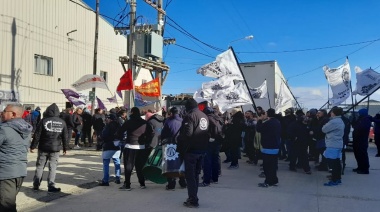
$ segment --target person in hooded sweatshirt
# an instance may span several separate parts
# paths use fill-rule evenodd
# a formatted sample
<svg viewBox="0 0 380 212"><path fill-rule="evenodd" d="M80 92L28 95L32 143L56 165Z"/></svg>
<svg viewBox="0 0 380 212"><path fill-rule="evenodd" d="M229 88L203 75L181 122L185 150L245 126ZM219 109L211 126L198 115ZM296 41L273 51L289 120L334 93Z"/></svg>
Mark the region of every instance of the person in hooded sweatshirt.
<svg viewBox="0 0 380 212"><path fill-rule="evenodd" d="M55 184L56 170L58 163L60 151L62 148L64 156L66 154L66 150L68 145L67 140L68 133L67 128L65 121L59 118L60 113L57 105L54 102L52 105L48 106L45 112L43 118L38 125L34 134L32 142L30 146L30 152L34 154L34 149L38 148L38 154L36 164L36 168L34 177L33 182L33 190L39 190L39 187L42 180L43 171L47 163L49 167L49 172L47 180L48 182L48 192L59 192L62 190L56 187Z"/></svg>
<svg viewBox="0 0 380 212"><path fill-rule="evenodd" d="M371 127L372 117L368 115L368 110L364 108L358 111L359 115L358 119L353 123L353 145L354 155L357 162L357 168L353 169L353 171L358 173L359 174L369 174L369 170L370 164L369 166L368 149L368 142L369 132Z"/></svg>
<svg viewBox="0 0 380 212"><path fill-rule="evenodd" d="M24 178L27 174L27 156L29 143L33 127L22 118L23 112L23 106L16 104L8 104L1 114L2 123L0 125L0 211L16 211L16 197L21 187Z"/></svg>

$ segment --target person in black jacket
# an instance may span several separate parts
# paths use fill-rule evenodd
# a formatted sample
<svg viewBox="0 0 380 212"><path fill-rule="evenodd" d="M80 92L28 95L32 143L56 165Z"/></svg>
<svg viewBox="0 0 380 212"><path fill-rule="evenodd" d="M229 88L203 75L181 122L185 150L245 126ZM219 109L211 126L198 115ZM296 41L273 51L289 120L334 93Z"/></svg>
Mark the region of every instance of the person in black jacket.
<svg viewBox="0 0 380 212"><path fill-rule="evenodd" d="M120 166L120 141L117 134L118 131L121 126L118 122L116 114L109 114L106 119L107 124L102 132L101 137L103 141L103 146L102 144L103 152L102 156L103 160L103 178L99 185L102 186L109 186L109 164L112 157L115 169L115 183L120 185L120 175L121 171Z"/></svg>
<svg viewBox="0 0 380 212"><path fill-rule="evenodd" d="M198 194L199 175L203 158L204 153L206 152L209 139L208 129L209 125L209 121L207 115L198 109L198 105L196 101L192 98L187 100L185 105L187 114L183 119L182 126L177 140L178 144L177 149L181 156L184 160L185 164L185 174L187 185L188 194L188 198L183 204L187 207L199 207L197 192Z"/></svg>
<svg viewBox="0 0 380 212"><path fill-rule="evenodd" d="M86 137L87 137L89 145L89 147L92 147L93 142L91 133L92 121L92 116L90 112L86 107L82 115L83 125L81 136L81 140L84 145L86 145Z"/></svg>
<svg viewBox="0 0 380 212"><path fill-rule="evenodd" d="M44 113L44 117L38 125L33 138L30 148L30 152L33 153L33 151L38 145L38 156L37 158L35 175L33 181L33 189L38 191L42 178L43 171L48 161L49 161L49 174L47 179L48 181L48 192L60 192L62 189L55 187L55 182L56 170L58 162L60 151L62 147L64 156L66 153L68 136L67 127L65 121L59 118L59 110L57 105L54 103L48 107Z"/></svg>
<svg viewBox="0 0 380 212"><path fill-rule="evenodd" d="M72 137L72 132L75 126L74 127L73 119L71 113L72 113L72 109L70 108L66 108L64 112L61 112L59 117L65 121L67 128L68 133L67 140L67 142L68 146L70 142Z"/></svg>
<svg viewBox="0 0 380 212"><path fill-rule="evenodd" d="M357 168L353 169L353 171L358 173L359 174L369 174L369 170L370 164L369 166L368 149L368 140L370 128L371 127L372 117L368 115L368 110L364 108L358 111L359 115L358 120L356 120L353 124L353 131L352 135L353 139L353 145L354 155L357 162Z"/></svg>
<svg viewBox="0 0 380 212"><path fill-rule="evenodd" d="M102 132L105 126L105 116L102 109L98 108L96 110L95 108L95 113L93 117L92 116L93 129L96 136L96 150L101 150L103 141L102 142L101 134L102 136Z"/></svg>
<svg viewBox="0 0 380 212"><path fill-rule="evenodd" d="M76 134L75 139L75 144L74 149L80 149L79 144L79 139L81 136L83 125L83 121L82 117L83 109L79 107L77 107L75 113L74 111L73 116L74 130Z"/></svg>
<svg viewBox="0 0 380 212"><path fill-rule="evenodd" d="M281 132L281 125L279 121L275 118L275 109L269 108L266 113L261 115L257 124L256 128L257 132L261 133L262 156L263 160L263 167L264 173L266 178L264 183L259 183L258 186L263 187L276 186L278 183L277 171L278 165L278 154L280 146Z"/></svg>
<svg viewBox="0 0 380 212"><path fill-rule="evenodd" d="M238 161L240 152L240 148L242 144L242 134L244 127L244 122L245 122L243 113L241 111L237 111L237 112L233 114L231 118L232 118L231 123L228 123L224 125L224 131L225 137L228 143L229 149L230 147L231 162L230 166L227 168L232 169L238 169L239 167Z"/></svg>

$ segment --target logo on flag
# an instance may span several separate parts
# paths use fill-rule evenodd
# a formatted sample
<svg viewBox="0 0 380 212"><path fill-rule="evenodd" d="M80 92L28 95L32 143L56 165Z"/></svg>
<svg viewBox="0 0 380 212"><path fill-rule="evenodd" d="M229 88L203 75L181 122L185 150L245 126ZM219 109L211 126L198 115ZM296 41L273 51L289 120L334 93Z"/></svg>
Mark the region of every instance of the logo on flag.
<svg viewBox="0 0 380 212"><path fill-rule="evenodd" d="M72 86L73 87L78 91L80 91L93 88L97 88L108 89L106 82L101 76L88 74L89 75L85 75L75 82Z"/></svg>
<svg viewBox="0 0 380 212"><path fill-rule="evenodd" d="M265 80L259 87L255 88L250 88L250 93L251 91L252 98L257 99L259 99L266 98L267 92L267 81Z"/></svg>
<svg viewBox="0 0 380 212"><path fill-rule="evenodd" d="M379 87L380 79L380 74L370 68L363 71L362 71L360 67L355 67L356 77L357 80L356 85L356 90L351 93L354 95L358 94L364 96L368 95L372 93Z"/></svg>
<svg viewBox="0 0 380 212"><path fill-rule="evenodd" d="M330 104L332 104L332 106L336 106L340 104L346 100L349 97L350 93L350 82L351 78L350 67L347 59L346 62L342 65L337 68L332 69L326 66L324 67L323 68L326 78L331 88L333 95L333 97L329 99Z"/></svg>

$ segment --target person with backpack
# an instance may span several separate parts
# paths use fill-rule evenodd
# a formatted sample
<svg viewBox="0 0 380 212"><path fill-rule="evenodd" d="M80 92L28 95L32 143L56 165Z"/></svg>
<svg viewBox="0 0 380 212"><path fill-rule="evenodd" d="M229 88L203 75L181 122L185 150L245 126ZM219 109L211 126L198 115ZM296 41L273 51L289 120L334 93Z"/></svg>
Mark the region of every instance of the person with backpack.
<svg viewBox="0 0 380 212"><path fill-rule="evenodd" d="M121 126L119 124L117 120L117 116L114 114L109 114L106 119L107 124L102 132L101 137L103 141L102 147L103 151L102 155L103 161L103 178L99 185L100 186L109 186L109 164L112 157L115 169L115 183L120 185L120 176L121 172L120 163L120 152L121 154L120 145L120 141L117 134L118 131Z"/></svg>

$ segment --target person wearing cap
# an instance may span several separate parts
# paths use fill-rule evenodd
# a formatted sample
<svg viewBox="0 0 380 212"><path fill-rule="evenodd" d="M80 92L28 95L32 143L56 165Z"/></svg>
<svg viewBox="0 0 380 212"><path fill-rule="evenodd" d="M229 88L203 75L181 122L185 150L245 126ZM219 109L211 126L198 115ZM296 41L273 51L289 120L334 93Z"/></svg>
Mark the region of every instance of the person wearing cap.
<svg viewBox="0 0 380 212"><path fill-rule="evenodd" d="M101 138L103 141L102 149L103 149L102 155L103 163L103 176L102 181L98 184L101 186L109 186L109 165L111 158L114 164L115 170L115 183L120 185L120 175L121 171L120 166L120 139L119 141L117 133L120 127L121 127L117 120L117 116L114 114L109 114L106 118L106 125L103 131L102 130Z"/></svg>
<svg viewBox="0 0 380 212"><path fill-rule="evenodd" d="M359 115L358 119L353 123L353 147L355 158L357 162L357 168L353 169L353 171L358 173L359 174L369 174L369 170L370 164L369 166L368 149L368 140L370 128L371 127L372 117L368 115L368 110L364 108L358 111Z"/></svg>
<svg viewBox="0 0 380 212"><path fill-rule="evenodd" d="M343 112L342 108L338 107L333 107L330 112L331 116L330 120L322 127L322 132L326 134L325 139L326 149L323 154L327 161L329 168L332 169L332 174L328 183L324 183L324 186L336 186L341 184L341 170L342 168L340 160L343 146L343 140L344 130L345 126L341 116Z"/></svg>
<svg viewBox="0 0 380 212"><path fill-rule="evenodd" d="M201 170L201 166L203 158L204 153L206 152L209 139L208 129L209 127L209 121L207 115L198 109L198 105L196 101L192 98L187 100L185 106L186 110L186 114L183 119L182 126L177 140L178 144L177 149L181 156L184 160L185 166L185 177L187 182L188 198L183 204L184 206L189 207L199 207L199 200L197 195L198 191L199 179L199 174Z"/></svg>
<svg viewBox="0 0 380 212"><path fill-rule="evenodd" d="M256 127L257 132L261 132L261 139L263 164L263 168L265 176L265 180L263 183L259 183L257 186L267 188L265 187L276 186L278 183L277 171L278 165L278 154L280 146L281 134L281 125L279 121L275 117L276 114L274 109L270 108L265 114L263 113L259 116L259 120Z"/></svg>

